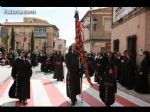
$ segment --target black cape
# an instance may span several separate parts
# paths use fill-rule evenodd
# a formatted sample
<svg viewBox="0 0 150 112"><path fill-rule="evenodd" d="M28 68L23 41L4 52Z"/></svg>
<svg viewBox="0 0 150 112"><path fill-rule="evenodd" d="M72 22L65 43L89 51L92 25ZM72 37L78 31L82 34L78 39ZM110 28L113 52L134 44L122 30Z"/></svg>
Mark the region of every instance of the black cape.
<svg viewBox="0 0 150 112"><path fill-rule="evenodd" d="M9 91L9 97L12 98L27 99L31 98L30 97L30 78L32 74L31 66L29 62L27 61L29 60L23 60L18 58L18 59L15 60L12 67L12 72L11 74L14 80L14 82L11 87Z"/></svg>

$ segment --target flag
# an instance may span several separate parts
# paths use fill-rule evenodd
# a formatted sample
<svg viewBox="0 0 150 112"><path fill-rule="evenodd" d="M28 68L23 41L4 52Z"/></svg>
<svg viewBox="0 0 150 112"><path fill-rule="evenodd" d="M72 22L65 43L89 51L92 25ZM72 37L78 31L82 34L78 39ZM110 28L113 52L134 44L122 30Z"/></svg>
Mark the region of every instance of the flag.
<svg viewBox="0 0 150 112"><path fill-rule="evenodd" d="M75 16L75 25L76 35L76 39L75 37L77 48L77 52L79 53L79 57L81 62L79 63L84 63L85 65L85 75L87 79L91 86L92 85L93 85L90 78L88 67L88 61L87 63L88 59L84 54L85 53L83 43L85 39L84 40L84 36L82 26L79 20L79 18L78 11L76 10L75 14L74 18Z"/></svg>
<svg viewBox="0 0 150 112"><path fill-rule="evenodd" d="M84 34L83 33L83 29L80 21L79 20L79 16L77 11L76 10L75 16L74 16L76 20L76 38L80 38L78 39L82 42L85 41Z"/></svg>
<svg viewBox="0 0 150 112"><path fill-rule="evenodd" d="M24 40L25 43L27 41L27 37L25 35Z"/></svg>

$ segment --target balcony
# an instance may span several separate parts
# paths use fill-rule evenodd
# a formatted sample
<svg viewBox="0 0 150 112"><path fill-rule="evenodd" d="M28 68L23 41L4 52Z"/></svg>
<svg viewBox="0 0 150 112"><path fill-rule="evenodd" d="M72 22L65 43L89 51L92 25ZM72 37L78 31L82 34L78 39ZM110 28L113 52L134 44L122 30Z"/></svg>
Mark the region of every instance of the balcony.
<svg viewBox="0 0 150 112"><path fill-rule="evenodd" d="M110 40L112 38L110 36L100 35L99 36L93 37L92 36L91 40Z"/></svg>
<svg viewBox="0 0 150 112"><path fill-rule="evenodd" d="M47 32L34 32L34 36L37 37L47 37Z"/></svg>

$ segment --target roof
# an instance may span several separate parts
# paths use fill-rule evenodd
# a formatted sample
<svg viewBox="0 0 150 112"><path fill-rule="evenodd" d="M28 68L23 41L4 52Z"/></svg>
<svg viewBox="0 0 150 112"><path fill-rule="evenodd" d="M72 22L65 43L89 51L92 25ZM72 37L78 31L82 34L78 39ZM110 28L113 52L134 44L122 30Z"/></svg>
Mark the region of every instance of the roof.
<svg viewBox="0 0 150 112"><path fill-rule="evenodd" d="M10 26L8 25L12 26L13 25L20 26L24 25L22 26L54 26L52 24L44 23L32 23L18 22L6 22L1 24L3 27L3 25L6 26L6 25Z"/></svg>
<svg viewBox="0 0 150 112"><path fill-rule="evenodd" d="M53 27L57 29L58 30L59 30L57 26L55 25L54 25L47 23L32 23L18 22L4 22L6 23L2 23L1 26L40 26Z"/></svg>
<svg viewBox="0 0 150 112"><path fill-rule="evenodd" d="M39 18L31 17L24 17L23 20L23 22L9 22L1 23L0 25L3 26L41 26L52 27L58 30L59 30L56 25L50 24L45 20Z"/></svg>
<svg viewBox="0 0 150 112"><path fill-rule="evenodd" d="M81 20L82 21L87 17L90 12L93 13L99 12L102 11L112 10L112 7L106 7L108 8L104 8L92 9L88 11L87 12Z"/></svg>

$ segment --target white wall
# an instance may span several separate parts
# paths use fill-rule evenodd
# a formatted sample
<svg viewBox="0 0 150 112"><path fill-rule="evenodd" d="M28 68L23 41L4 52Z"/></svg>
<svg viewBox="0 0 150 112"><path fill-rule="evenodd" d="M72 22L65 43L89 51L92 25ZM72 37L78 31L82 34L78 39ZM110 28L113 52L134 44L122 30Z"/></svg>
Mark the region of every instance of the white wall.
<svg viewBox="0 0 150 112"><path fill-rule="evenodd" d="M91 49L90 44L88 41L88 43L84 43L84 50L88 52L89 54L90 52L90 47Z"/></svg>

